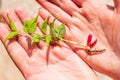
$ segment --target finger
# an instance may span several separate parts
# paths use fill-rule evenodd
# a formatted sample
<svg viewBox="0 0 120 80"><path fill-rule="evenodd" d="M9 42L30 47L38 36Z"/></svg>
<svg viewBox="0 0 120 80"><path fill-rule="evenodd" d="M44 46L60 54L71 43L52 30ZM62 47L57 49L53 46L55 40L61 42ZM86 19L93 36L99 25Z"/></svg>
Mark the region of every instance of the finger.
<svg viewBox="0 0 120 80"><path fill-rule="evenodd" d="M75 16L72 17L65 12L61 9L60 8L54 5L55 5L45 0L43 1L42 0L37 0L46 10L48 10L55 18L57 18L60 22L62 22L63 24L66 24L68 28L75 27L75 26L79 28L80 30L86 30L87 27L87 25L82 22L83 21L86 22L86 20L85 19L83 19L83 17L78 14L75 14ZM79 15L79 17L80 19L77 18L78 16ZM81 21L81 20L83 20ZM73 25L75 25L73 26ZM88 30L88 29L87 29Z"/></svg>
<svg viewBox="0 0 120 80"><path fill-rule="evenodd" d="M30 14L26 12L27 11L20 7L17 7L15 10L15 12L23 24L24 24L25 21L30 19Z"/></svg>
<svg viewBox="0 0 120 80"><path fill-rule="evenodd" d="M116 10L119 14L120 12L120 0L113 0L114 2L115 8L115 12Z"/></svg>
<svg viewBox="0 0 120 80"><path fill-rule="evenodd" d="M20 69L23 68L24 68L24 66L26 63L28 59L28 56L26 52L18 42L14 39L10 40L11 41L6 41L5 43L5 40L6 36L10 33L6 26L2 23L0 23L0 38L5 46L9 54L13 60Z"/></svg>
<svg viewBox="0 0 120 80"><path fill-rule="evenodd" d="M85 23L88 21L81 15L80 15L82 12L82 10L75 5L71 0L49 0L51 1L57 5L64 10L73 17L73 16L80 19L80 21L84 22Z"/></svg>
<svg viewBox="0 0 120 80"><path fill-rule="evenodd" d="M46 0L35 0L40 4L46 9L54 16L58 19L63 23L67 25L73 24L72 23L73 21L70 15L69 15L61 9L55 5ZM69 23L68 24L68 22L69 22Z"/></svg>
<svg viewBox="0 0 120 80"><path fill-rule="evenodd" d="M71 0L79 6L82 6L83 2L88 1L86 0Z"/></svg>
<svg viewBox="0 0 120 80"><path fill-rule="evenodd" d="M13 20L13 23L15 21L15 24L17 28L20 32L23 32L23 30L22 27L19 27L19 26L22 26L21 22L20 21L16 14L14 13L14 11L8 9L8 10L6 10L2 12L2 16L4 20L5 20L7 24L9 25L9 19L8 20L7 13L9 15L10 19L12 19ZM20 25L18 26L18 25Z"/></svg>
<svg viewBox="0 0 120 80"><path fill-rule="evenodd" d="M80 11L80 9L75 5L77 4L75 4L70 0L49 0L64 10L70 15L73 16L74 14L75 13Z"/></svg>
<svg viewBox="0 0 120 80"><path fill-rule="evenodd" d="M23 26L20 20L14 11L10 10L5 10L7 11L3 11L2 15L5 20L9 26L9 21L7 15L8 13L10 18L12 21L13 21L17 29L21 34L24 33L23 28ZM33 55L32 54L32 50L33 48L31 44L30 36L29 35L25 36L27 35L18 35L18 40L17 38L18 41L24 49L25 49L29 56Z"/></svg>
<svg viewBox="0 0 120 80"><path fill-rule="evenodd" d="M39 12L40 15L43 20L47 18L49 16L48 24L51 24L49 23L55 19L55 17L50 14L46 9L42 8L41 9L40 7ZM55 22L55 26L59 26L58 25L62 24L60 21L56 20Z"/></svg>

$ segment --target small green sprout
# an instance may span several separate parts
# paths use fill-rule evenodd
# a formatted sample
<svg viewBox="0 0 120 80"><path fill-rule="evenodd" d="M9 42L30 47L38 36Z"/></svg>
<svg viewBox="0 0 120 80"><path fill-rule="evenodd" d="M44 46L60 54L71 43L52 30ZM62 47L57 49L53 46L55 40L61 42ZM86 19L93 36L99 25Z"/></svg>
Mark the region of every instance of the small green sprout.
<svg viewBox="0 0 120 80"><path fill-rule="evenodd" d="M48 18L47 18L42 22L41 29L42 33L43 31L43 34L47 34L47 26Z"/></svg>

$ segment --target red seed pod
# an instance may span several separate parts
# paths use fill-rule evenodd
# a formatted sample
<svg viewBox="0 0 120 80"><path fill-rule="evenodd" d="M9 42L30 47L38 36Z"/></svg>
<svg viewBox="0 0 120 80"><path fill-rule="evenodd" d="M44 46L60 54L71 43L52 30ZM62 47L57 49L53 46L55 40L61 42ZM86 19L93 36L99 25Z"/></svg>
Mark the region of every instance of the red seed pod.
<svg viewBox="0 0 120 80"><path fill-rule="evenodd" d="M87 40L87 45L90 46L91 45L92 35L93 34L89 34Z"/></svg>
<svg viewBox="0 0 120 80"><path fill-rule="evenodd" d="M87 44L91 49L94 45L95 47L96 42L97 44L97 39L92 40L94 39L93 38L92 34L89 34L87 40Z"/></svg>

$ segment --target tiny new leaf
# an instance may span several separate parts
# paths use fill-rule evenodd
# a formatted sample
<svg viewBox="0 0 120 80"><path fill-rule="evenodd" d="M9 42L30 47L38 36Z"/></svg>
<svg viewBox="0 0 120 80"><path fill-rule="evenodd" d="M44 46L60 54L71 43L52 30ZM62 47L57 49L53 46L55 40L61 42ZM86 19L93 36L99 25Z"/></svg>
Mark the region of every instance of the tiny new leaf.
<svg viewBox="0 0 120 80"><path fill-rule="evenodd" d="M47 24L48 18L46 18L42 23L41 27L41 31L45 34L46 34L47 28Z"/></svg>
<svg viewBox="0 0 120 80"><path fill-rule="evenodd" d="M36 34L32 37L32 41L37 43L40 42L41 38L41 35L40 34Z"/></svg>
<svg viewBox="0 0 120 80"><path fill-rule="evenodd" d="M54 35L58 40L64 37L65 33L66 33L66 29L64 24L62 24L60 25L54 29Z"/></svg>
<svg viewBox="0 0 120 80"><path fill-rule="evenodd" d="M20 33L17 31L16 31L14 32L9 33L9 35L5 38L5 42L6 41L15 37Z"/></svg>
<svg viewBox="0 0 120 80"><path fill-rule="evenodd" d="M10 29L13 31L17 31L17 29L15 25L11 19L10 18L8 13L7 16L9 20Z"/></svg>
<svg viewBox="0 0 120 80"><path fill-rule="evenodd" d="M29 20L25 21L24 26L25 27L23 27L25 32L29 34L35 33L33 32L36 30L37 24L38 14L36 17Z"/></svg>
<svg viewBox="0 0 120 80"><path fill-rule="evenodd" d="M52 36L51 35L47 35L46 38L46 45L48 48L52 39Z"/></svg>

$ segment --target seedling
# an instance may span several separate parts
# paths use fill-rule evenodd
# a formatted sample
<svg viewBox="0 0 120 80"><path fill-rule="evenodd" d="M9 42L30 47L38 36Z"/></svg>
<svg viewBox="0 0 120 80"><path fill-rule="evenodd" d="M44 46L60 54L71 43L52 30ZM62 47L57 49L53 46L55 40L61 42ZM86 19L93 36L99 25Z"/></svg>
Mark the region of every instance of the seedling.
<svg viewBox="0 0 120 80"><path fill-rule="evenodd" d="M47 33L47 28L48 18L45 19L42 24L40 28L40 29L43 34L35 33L36 27L37 27L37 23L38 15L36 17L26 21L25 22L23 26L23 29L26 34L30 34L31 35L32 33L32 37L31 39L33 43L38 43L42 40L43 41L45 41L47 47L50 47L51 43L58 43L58 45L60 41L62 42L69 43L73 44L78 45L86 51L86 52L91 54L96 53L100 53L105 51L105 49L99 50L94 49L96 50L91 49L94 48L92 47L96 45L97 41L97 39L93 41L92 42L93 36L90 34L89 33L87 40L87 44L85 44L73 41L68 40L64 38L66 31L65 25L63 24L60 25L55 28L54 26L55 20L55 18L49 25L49 33ZM19 32L16 27L12 20L10 18L8 14L7 16L9 20L11 31L11 33L6 37L5 41L13 38L17 36L17 35L21 35L23 34Z"/></svg>

